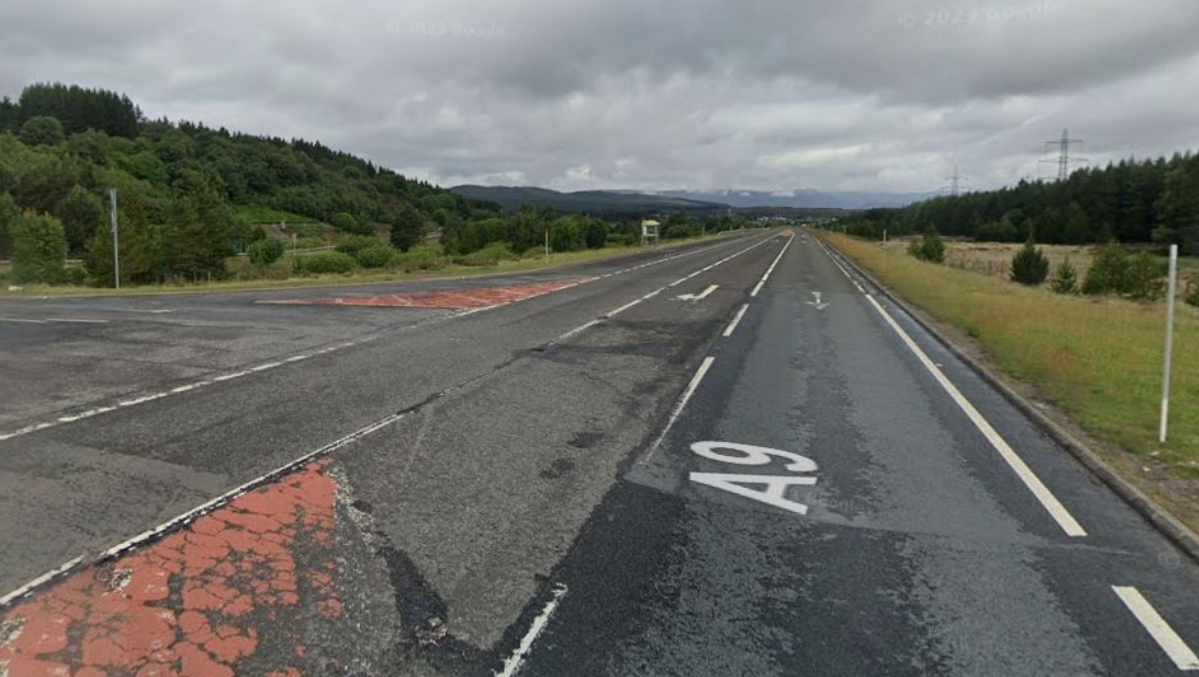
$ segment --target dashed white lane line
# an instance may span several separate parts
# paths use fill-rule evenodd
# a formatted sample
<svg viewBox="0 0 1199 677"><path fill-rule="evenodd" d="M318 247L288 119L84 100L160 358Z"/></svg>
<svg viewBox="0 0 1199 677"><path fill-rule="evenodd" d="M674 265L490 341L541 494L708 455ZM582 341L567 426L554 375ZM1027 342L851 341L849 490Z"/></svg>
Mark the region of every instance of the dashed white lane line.
<svg viewBox="0 0 1199 677"><path fill-rule="evenodd" d="M749 308L749 304L745 303L739 310L723 333L723 337L727 338L731 337Z"/></svg>
<svg viewBox="0 0 1199 677"><path fill-rule="evenodd" d="M249 368L220 375L160 392L117 402L115 406L100 407L61 416L53 420L31 425L0 434L0 442L34 433L49 428L86 419L119 409L157 400L175 394L179 394L273 369L281 366L373 341L375 336L333 345L302 355L297 355L281 360L268 362ZM729 245L727 241L714 245L650 261L631 267L616 271L610 275L617 275ZM448 315L443 319L451 319L497 308L551 293L548 291L519 299L491 306L477 308L453 315ZM39 324L55 321L79 321L89 323L107 323L107 320L32 319L0 317L0 321ZM157 314L172 313L173 309L117 309L127 312ZM752 246L697 272L703 272L768 241L773 238L767 238ZM659 289L628 305L630 307L659 293ZM581 283L593 281L600 278L589 278Z"/></svg>
<svg viewBox="0 0 1199 677"><path fill-rule="evenodd" d="M866 299L875 309L975 426L1068 536L1083 537L1088 534L1083 528L1005 440L959 390L874 297L867 295Z"/></svg>
<svg viewBox="0 0 1199 677"><path fill-rule="evenodd" d="M1135 587L1112 586L1112 589L1159 646L1167 655L1180 671L1199 671L1199 658L1177 633Z"/></svg>
<svg viewBox="0 0 1199 677"><path fill-rule="evenodd" d="M672 411L666 424L647 452L641 463L648 463L659 446L666 437L705 377L715 360L714 356L707 356L703 361L689 383L683 394Z"/></svg>
<svg viewBox="0 0 1199 677"><path fill-rule="evenodd" d="M495 677L511 677L517 673L526 659L533 644L541 633L568 590L565 585L559 584L553 589L551 598L542 611L533 621L517 649L505 661L501 669L494 673Z"/></svg>
<svg viewBox="0 0 1199 677"><path fill-rule="evenodd" d="M771 275L794 239L793 235L787 242L776 258L750 293L751 298L755 298Z"/></svg>

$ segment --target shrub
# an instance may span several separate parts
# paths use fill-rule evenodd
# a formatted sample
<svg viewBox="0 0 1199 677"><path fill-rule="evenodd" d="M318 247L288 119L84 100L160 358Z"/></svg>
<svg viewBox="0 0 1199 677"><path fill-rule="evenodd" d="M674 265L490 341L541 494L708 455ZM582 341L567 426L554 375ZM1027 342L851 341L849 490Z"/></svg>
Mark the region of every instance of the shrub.
<svg viewBox="0 0 1199 677"><path fill-rule="evenodd" d="M284 250L283 243L273 238L267 238L251 243L247 249L247 254L249 259L254 265L262 267L268 266L276 262L282 257Z"/></svg>
<svg viewBox="0 0 1199 677"><path fill-rule="evenodd" d="M326 252L298 259L300 270L306 273L315 274L338 273L346 273L354 269L357 265L355 259L349 255L341 252Z"/></svg>
<svg viewBox="0 0 1199 677"><path fill-rule="evenodd" d="M1165 284L1163 278L1167 273L1165 266L1147 251L1142 251L1131 258L1122 279L1119 291L1124 294L1138 300L1156 300L1165 295Z"/></svg>
<svg viewBox="0 0 1199 677"><path fill-rule="evenodd" d="M350 214L345 212L341 212L334 215L330 220L331 225L340 230L347 232L355 232L358 226L357 220Z"/></svg>
<svg viewBox="0 0 1199 677"><path fill-rule="evenodd" d="M1040 285L1047 278L1050 267L1048 259L1040 249L1036 248L1034 240L1030 237L1022 248L1017 252L1012 261L1010 278L1014 282L1030 286Z"/></svg>
<svg viewBox="0 0 1199 677"><path fill-rule="evenodd" d="M1128 264L1125 249L1114 243L1104 247L1096 257L1083 282L1082 293L1089 295L1096 295L1119 292Z"/></svg>
<svg viewBox="0 0 1199 677"><path fill-rule="evenodd" d="M1187 287L1187 293L1183 300L1188 304L1195 307L1199 307L1199 280L1192 280Z"/></svg>
<svg viewBox="0 0 1199 677"><path fill-rule="evenodd" d="M326 246L326 242L321 238L301 237L296 240L295 245L297 249L312 249Z"/></svg>
<svg viewBox="0 0 1199 677"><path fill-rule="evenodd" d="M913 241L909 246L909 254L918 259L935 263L943 263L945 249L944 244L939 234L934 227L924 233L923 238L919 241Z"/></svg>
<svg viewBox="0 0 1199 677"><path fill-rule="evenodd" d="M289 232L295 234L297 238L323 238L325 231L325 227L318 223L303 223L299 224L288 224L287 228Z"/></svg>
<svg viewBox="0 0 1199 677"><path fill-rule="evenodd" d="M14 220L10 227L13 266L12 277L17 284L32 283L59 284L65 278L64 262L67 254L67 242L62 222L49 215L38 215L28 212Z"/></svg>
<svg viewBox="0 0 1199 677"><path fill-rule="evenodd" d="M472 266L490 266L495 265L502 260L510 260L518 258L511 250L507 243L493 243L484 248L458 258L457 262L463 265Z"/></svg>
<svg viewBox="0 0 1199 677"><path fill-rule="evenodd" d="M1051 282L1051 287L1054 292L1062 294L1076 294L1078 291L1078 275L1076 270L1067 259L1060 264L1055 270L1053 278Z"/></svg>
<svg viewBox="0 0 1199 677"><path fill-rule="evenodd" d="M428 244L422 244L413 247L407 252L394 257L392 263L409 273L417 270L436 270L444 267L446 263L444 248L440 245Z"/></svg>
<svg viewBox="0 0 1199 677"><path fill-rule="evenodd" d="M364 268L372 269L381 268L387 265L397 253L395 249L388 245L379 243L375 245L363 248L353 254L353 258Z"/></svg>
<svg viewBox="0 0 1199 677"><path fill-rule="evenodd" d="M352 256L356 256L358 252L368 248L382 246L382 242L377 237L361 236L354 236L336 245L335 250Z"/></svg>

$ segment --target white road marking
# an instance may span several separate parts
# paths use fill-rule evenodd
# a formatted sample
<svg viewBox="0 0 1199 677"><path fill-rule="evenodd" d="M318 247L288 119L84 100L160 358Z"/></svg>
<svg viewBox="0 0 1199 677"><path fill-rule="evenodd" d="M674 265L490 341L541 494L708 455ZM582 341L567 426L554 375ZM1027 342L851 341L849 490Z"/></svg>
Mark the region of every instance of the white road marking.
<svg viewBox="0 0 1199 677"><path fill-rule="evenodd" d="M1199 671L1199 659L1194 652L1135 587L1112 586L1112 589L1150 635L1180 671Z"/></svg>
<svg viewBox="0 0 1199 677"><path fill-rule="evenodd" d="M82 556L73 559L56 568L49 571L41 575L22 586L0 598L0 609L11 602L24 596L34 589L38 587L62 573L71 569L79 564L82 560Z"/></svg>
<svg viewBox="0 0 1199 677"><path fill-rule="evenodd" d="M91 324L109 324L108 320L73 318L46 318L46 322L68 323Z"/></svg>
<svg viewBox="0 0 1199 677"><path fill-rule="evenodd" d="M524 636L518 648L505 661L503 666L498 672L494 673L496 677L511 677L516 674L525 661L534 642L544 629L552 615L567 592L567 586L560 584L553 589L551 598L542 611L533 621L529 629Z"/></svg>
<svg viewBox="0 0 1199 677"><path fill-rule="evenodd" d="M866 298L911 351L994 448L1069 537L1082 537L1088 534L1083 528L1003 438L933 362L911 337L871 295Z"/></svg>
<svg viewBox="0 0 1199 677"><path fill-rule="evenodd" d="M779 476L751 474L735 474L692 472L688 475L690 481L726 491L730 493L761 502L801 515L806 515L809 509L806 505L786 499L786 492L792 486L809 486L815 484L817 480L813 477ZM753 489L745 485L766 485L766 490Z"/></svg>
<svg viewBox="0 0 1199 677"><path fill-rule="evenodd" d="M686 388L680 399L674 408L665 426L650 447L642 463L648 463L679 417L694 394L714 362L715 357L707 356L703 361Z"/></svg>
<svg viewBox="0 0 1199 677"><path fill-rule="evenodd" d="M676 296L677 300L690 301L697 301L702 300L708 296L717 289L720 285L711 285L704 291L698 294L692 294L690 293Z"/></svg>
<svg viewBox="0 0 1199 677"><path fill-rule="evenodd" d="M739 310L723 333L723 337L727 338L731 337L749 308L749 304L745 303Z"/></svg>
<svg viewBox="0 0 1199 677"><path fill-rule="evenodd" d="M269 362L244 370L224 374L173 389L119 402L115 406L101 407L73 414L64 415L52 420L28 426L5 433L0 433L0 441L21 437L44 429L85 419L115 410L160 399L169 396L258 373L290 363L348 348L375 340L376 335L323 348L306 355L299 355L279 361ZM578 284L539 293L495 305L471 309L463 312L444 316L437 320L447 320L501 307L590 282L600 278L594 277L582 280ZM611 273L617 275L725 246L729 242L722 242L714 245L654 260ZM773 239L769 237L753 245L683 278L680 283L725 262ZM174 309L157 309L151 310L116 308L114 311L155 314L172 313ZM0 317L0 321L40 324L46 324L48 320ZM621 308L617 312L625 310L660 293L665 288L660 288ZM108 323L104 319L84 322ZM596 322L587 324L593 327Z"/></svg>
<svg viewBox="0 0 1199 677"><path fill-rule="evenodd" d="M749 296L756 297L773 272L775 268L793 241L794 237L788 239L783 248L754 288Z"/></svg>
<svg viewBox="0 0 1199 677"><path fill-rule="evenodd" d="M823 310L831 305L822 301L822 292L816 291L811 291L814 298L814 302L808 302L808 305L815 307L818 310Z"/></svg>

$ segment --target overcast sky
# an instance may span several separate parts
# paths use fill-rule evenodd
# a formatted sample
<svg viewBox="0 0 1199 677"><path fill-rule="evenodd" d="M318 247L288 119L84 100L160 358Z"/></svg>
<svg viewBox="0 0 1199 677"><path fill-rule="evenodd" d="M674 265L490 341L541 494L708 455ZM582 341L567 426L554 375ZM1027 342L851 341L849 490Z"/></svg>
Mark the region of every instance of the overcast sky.
<svg viewBox="0 0 1199 677"><path fill-rule="evenodd" d="M115 89L129 94L149 116L192 120L245 132L313 139L444 186L466 183L538 185L567 190L595 188L926 191L945 186L956 161L974 188L989 188L1055 171L1039 163L1045 143L1068 127L1092 163L1199 147L1199 0L568 0L410 0L375 2L205 0L198 2L0 0L0 92L15 97L28 82L55 81Z"/></svg>

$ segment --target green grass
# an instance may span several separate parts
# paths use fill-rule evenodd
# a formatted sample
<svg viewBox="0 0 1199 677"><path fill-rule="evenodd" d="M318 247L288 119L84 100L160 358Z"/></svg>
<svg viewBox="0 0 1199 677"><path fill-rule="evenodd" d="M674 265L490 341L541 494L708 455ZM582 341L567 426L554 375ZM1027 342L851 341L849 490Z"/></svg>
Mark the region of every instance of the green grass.
<svg viewBox="0 0 1199 677"><path fill-rule="evenodd" d="M286 256L266 271L253 271L246 257L233 257L227 266L234 278L210 282L202 281L191 284L144 285L116 290L109 288L33 285L25 285L20 292L8 292L6 287L0 287L0 298L55 296L98 296L212 292L307 287L380 284L399 281L438 278L454 278L512 272L521 272L622 256L648 251L640 246L614 246L600 249L571 252L552 253L549 258L529 255L516 260L502 260L487 266L451 264L435 270L394 271L357 269L348 274L290 277ZM719 234L671 241L658 246L659 251L701 241L713 240L728 236ZM254 279L236 279L237 273L243 271Z"/></svg>
<svg viewBox="0 0 1199 677"><path fill-rule="evenodd" d="M1165 304L1140 304L1119 299L1063 296L1041 289L1032 289L977 273L921 262L896 252L884 254L877 245L839 235L822 233L823 237L905 298L944 324L958 327L976 339L999 369L1018 380L1030 383L1083 427L1140 455L1159 450L1161 459L1179 476L1192 476L1199 468L1199 309L1178 304L1169 441L1163 446L1157 440L1165 332Z"/></svg>
<svg viewBox="0 0 1199 677"><path fill-rule="evenodd" d="M273 209L259 205L233 205L232 209L235 215L251 223L277 223L282 222L293 223L308 223L316 221L312 218L280 210Z"/></svg>

